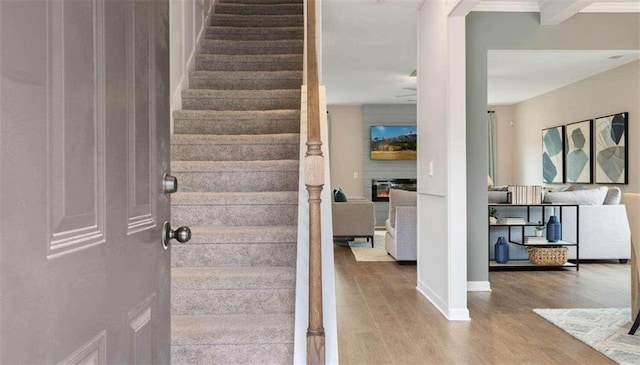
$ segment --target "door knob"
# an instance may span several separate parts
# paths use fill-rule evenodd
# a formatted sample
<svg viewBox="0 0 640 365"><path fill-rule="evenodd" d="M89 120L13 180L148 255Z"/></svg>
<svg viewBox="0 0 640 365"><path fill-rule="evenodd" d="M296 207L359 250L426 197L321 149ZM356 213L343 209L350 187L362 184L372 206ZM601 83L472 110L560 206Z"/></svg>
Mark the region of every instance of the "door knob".
<svg viewBox="0 0 640 365"><path fill-rule="evenodd" d="M178 188L178 182L176 177L169 175L165 173L163 176L163 188L164 194L171 194L177 192Z"/></svg>
<svg viewBox="0 0 640 365"><path fill-rule="evenodd" d="M189 227L184 226L180 227L174 231L172 230L169 222L165 221L162 228L162 243L164 248L167 249L169 245L171 239L176 239L179 243L184 243L190 240L191 236L191 232Z"/></svg>

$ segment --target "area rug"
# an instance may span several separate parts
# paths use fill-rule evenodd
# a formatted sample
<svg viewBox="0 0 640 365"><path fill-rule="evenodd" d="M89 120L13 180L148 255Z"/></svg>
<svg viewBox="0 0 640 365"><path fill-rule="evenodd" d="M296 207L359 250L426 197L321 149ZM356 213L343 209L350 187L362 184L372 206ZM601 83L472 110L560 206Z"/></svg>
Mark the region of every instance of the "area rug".
<svg viewBox="0 0 640 365"><path fill-rule="evenodd" d="M387 254L384 243L386 231L375 231L374 240L374 248L371 247L371 243L366 241L364 238L357 238L356 240L348 242L349 246L355 257L356 261L367 262L396 261L391 256Z"/></svg>
<svg viewBox="0 0 640 365"><path fill-rule="evenodd" d="M579 340L593 348L619 364L640 364L640 335L634 336L627 334L631 326L631 308L599 308L577 309L533 309L534 312Z"/></svg>

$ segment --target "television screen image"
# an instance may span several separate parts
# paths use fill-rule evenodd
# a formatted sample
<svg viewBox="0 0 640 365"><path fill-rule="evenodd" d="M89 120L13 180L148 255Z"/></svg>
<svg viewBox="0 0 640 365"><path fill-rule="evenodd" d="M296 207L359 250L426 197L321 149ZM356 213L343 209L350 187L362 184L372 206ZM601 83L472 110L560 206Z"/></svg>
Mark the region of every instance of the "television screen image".
<svg viewBox="0 0 640 365"><path fill-rule="evenodd" d="M417 126L393 126L372 126L370 139L371 153L370 158L373 160L417 160Z"/></svg>

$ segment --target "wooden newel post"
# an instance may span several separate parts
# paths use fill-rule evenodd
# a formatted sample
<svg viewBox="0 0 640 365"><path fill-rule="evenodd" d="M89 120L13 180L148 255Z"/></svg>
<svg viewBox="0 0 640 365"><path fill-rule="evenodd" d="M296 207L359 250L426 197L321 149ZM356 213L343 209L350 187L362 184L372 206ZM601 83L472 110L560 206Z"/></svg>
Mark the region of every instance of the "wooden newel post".
<svg viewBox="0 0 640 365"><path fill-rule="evenodd" d="M307 141L308 148L305 160L305 178L306 186L309 196L309 312L309 322L307 332L307 364L325 364L325 336L323 324L322 265L321 222L321 195L324 179L323 159L320 141Z"/></svg>
<svg viewBox="0 0 640 365"><path fill-rule="evenodd" d="M324 183L324 162L320 129L320 108L316 32L316 5L315 0L307 0L307 139L307 149L305 159L305 183L309 196L309 322L307 332L307 364L325 364L325 336L323 324L322 264L321 223L321 194Z"/></svg>

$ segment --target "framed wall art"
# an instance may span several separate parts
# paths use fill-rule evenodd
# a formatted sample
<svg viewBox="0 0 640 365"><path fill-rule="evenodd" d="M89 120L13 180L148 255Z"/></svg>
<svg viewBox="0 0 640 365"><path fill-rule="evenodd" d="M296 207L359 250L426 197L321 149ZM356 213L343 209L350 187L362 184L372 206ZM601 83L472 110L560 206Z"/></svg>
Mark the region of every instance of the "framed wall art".
<svg viewBox="0 0 640 365"><path fill-rule="evenodd" d="M591 184L593 180L592 165L592 120L586 120L580 122L569 124L565 126L565 178L567 183Z"/></svg>
<svg viewBox="0 0 640 365"><path fill-rule="evenodd" d="M542 138L543 152L542 156L543 174L543 183L564 183L564 126L559 126L542 130Z"/></svg>
<svg viewBox="0 0 640 365"><path fill-rule="evenodd" d="M595 183L602 184L628 184L628 113L624 112L616 114L602 117L594 119L593 133L594 155L594 171Z"/></svg>

